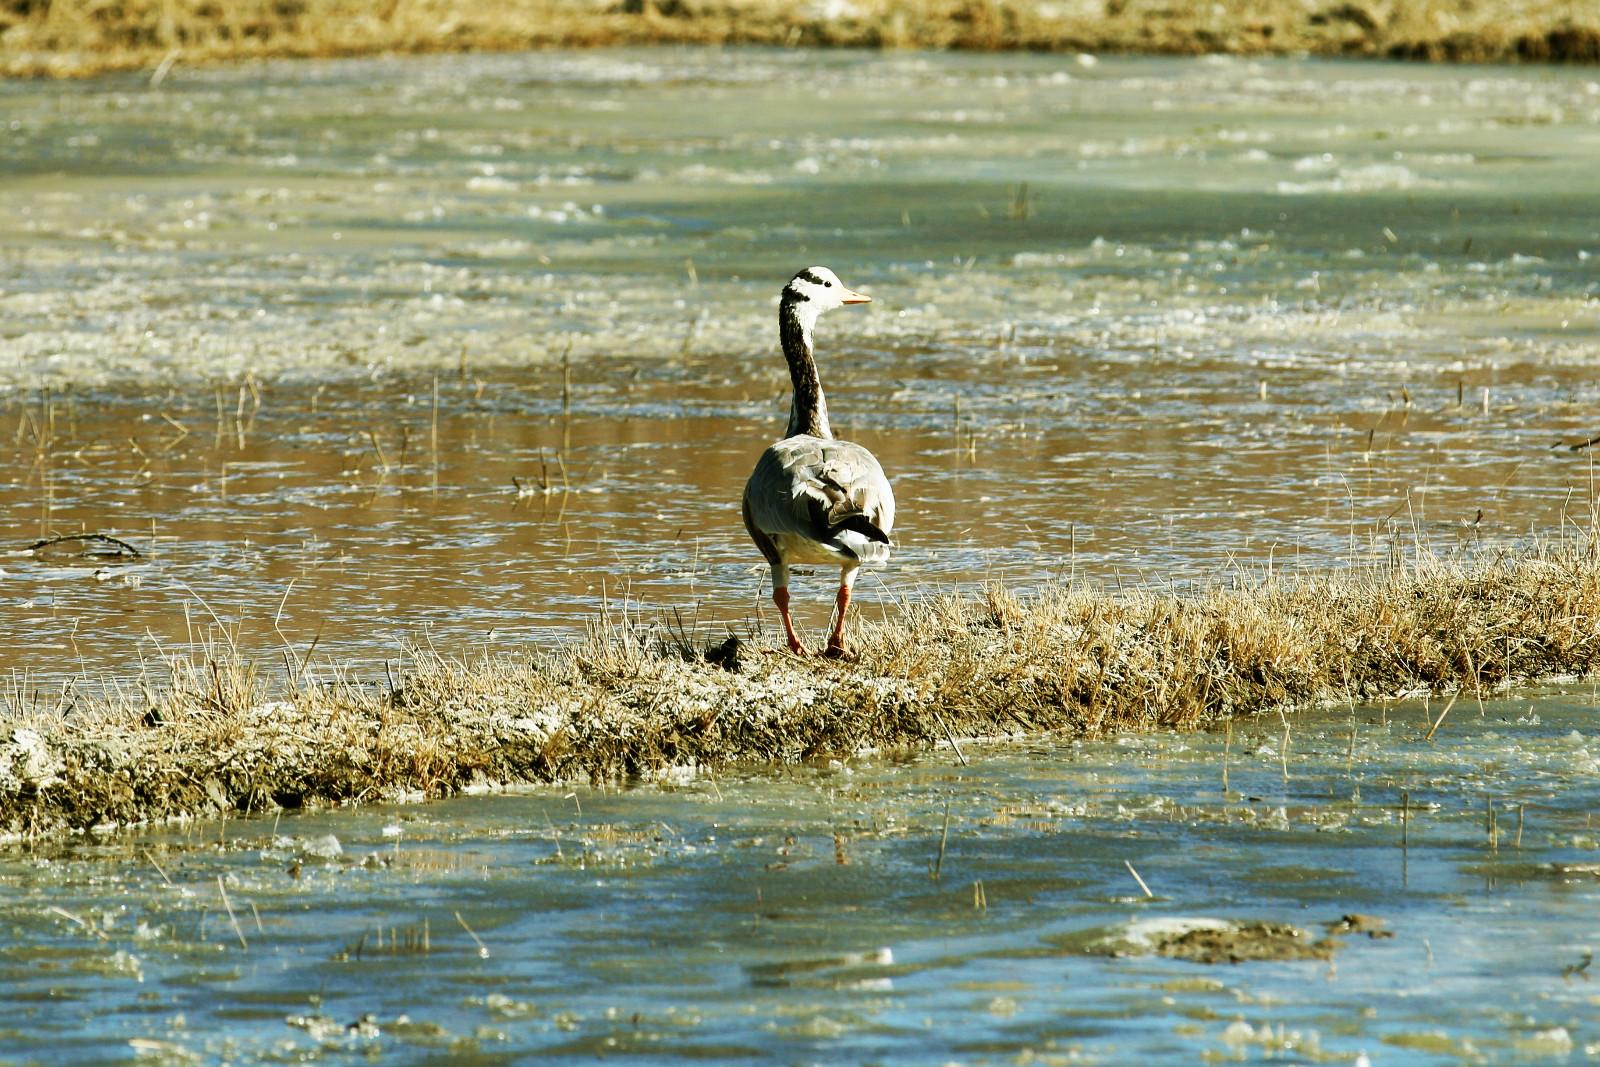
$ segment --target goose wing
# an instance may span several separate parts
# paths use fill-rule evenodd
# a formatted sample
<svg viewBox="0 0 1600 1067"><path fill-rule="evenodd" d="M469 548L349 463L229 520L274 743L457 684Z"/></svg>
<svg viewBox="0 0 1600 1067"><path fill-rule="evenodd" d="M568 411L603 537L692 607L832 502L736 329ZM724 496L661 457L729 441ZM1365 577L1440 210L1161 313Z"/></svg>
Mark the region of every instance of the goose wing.
<svg viewBox="0 0 1600 1067"><path fill-rule="evenodd" d="M801 538L844 557L868 560L887 559L895 506L892 490L876 458L865 448L854 443L800 435L777 442L763 453L745 489L745 511L751 532L760 545L763 533L769 541Z"/></svg>

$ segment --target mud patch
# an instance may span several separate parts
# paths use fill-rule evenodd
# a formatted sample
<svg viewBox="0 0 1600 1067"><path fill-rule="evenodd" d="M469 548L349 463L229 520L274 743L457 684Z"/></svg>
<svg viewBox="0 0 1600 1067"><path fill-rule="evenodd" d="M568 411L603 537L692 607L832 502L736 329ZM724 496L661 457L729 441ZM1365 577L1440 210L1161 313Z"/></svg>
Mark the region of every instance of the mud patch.
<svg viewBox="0 0 1600 1067"><path fill-rule="evenodd" d="M1082 931L1063 939L1060 946L1073 954L1105 957L1158 956L1208 964L1266 961L1329 960L1340 943L1330 938L1316 938L1309 932L1289 924L1264 921L1243 921L1204 917L1162 917L1134 920L1125 924Z"/></svg>

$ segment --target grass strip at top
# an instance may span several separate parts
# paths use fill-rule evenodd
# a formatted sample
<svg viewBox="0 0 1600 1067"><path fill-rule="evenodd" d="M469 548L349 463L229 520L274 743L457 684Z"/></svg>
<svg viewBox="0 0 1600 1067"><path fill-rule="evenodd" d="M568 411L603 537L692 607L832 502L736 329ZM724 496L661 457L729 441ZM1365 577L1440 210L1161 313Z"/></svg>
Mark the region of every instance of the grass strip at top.
<svg viewBox="0 0 1600 1067"><path fill-rule="evenodd" d="M1046 4L1009 0L856 0L819 4L752 0L272 0L0 0L0 74L82 76L117 70L162 69L163 62L208 63L255 59L657 44L733 44L1168 54L1308 54L1462 61L1600 61L1600 16L1586 0L1232 0L1204 4L1146 0Z"/></svg>
<svg viewBox="0 0 1600 1067"><path fill-rule="evenodd" d="M233 655L174 657L160 685L146 678L99 698L69 687L58 707L44 708L15 684L0 695L0 831L25 837L152 820L449 794L475 783L610 781L653 776L669 768L782 763L876 749L926 747L948 738L1193 729L1227 718L1325 702L1359 702L1424 690L1457 694L1593 671L1600 666L1600 554L1593 543L1470 560L1426 559L1285 578L1264 577L1189 595L1062 586L1025 599L1001 588L931 599L856 630L860 659L843 663L794 657L747 642L706 654L669 628L603 617L585 639L558 649L454 658L418 650L393 685L362 685L340 676L302 674L287 655L278 666Z"/></svg>

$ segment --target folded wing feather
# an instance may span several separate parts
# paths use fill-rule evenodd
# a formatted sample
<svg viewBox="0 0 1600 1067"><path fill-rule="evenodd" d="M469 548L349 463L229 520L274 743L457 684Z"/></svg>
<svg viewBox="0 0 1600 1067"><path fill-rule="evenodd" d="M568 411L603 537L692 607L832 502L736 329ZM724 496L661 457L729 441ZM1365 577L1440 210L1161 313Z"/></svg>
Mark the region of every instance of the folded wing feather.
<svg viewBox="0 0 1600 1067"><path fill-rule="evenodd" d="M894 498L878 461L864 448L856 444L801 435L778 442L764 452L746 488L746 498L753 524L769 535L797 535L853 557L868 560L887 559L894 516Z"/></svg>

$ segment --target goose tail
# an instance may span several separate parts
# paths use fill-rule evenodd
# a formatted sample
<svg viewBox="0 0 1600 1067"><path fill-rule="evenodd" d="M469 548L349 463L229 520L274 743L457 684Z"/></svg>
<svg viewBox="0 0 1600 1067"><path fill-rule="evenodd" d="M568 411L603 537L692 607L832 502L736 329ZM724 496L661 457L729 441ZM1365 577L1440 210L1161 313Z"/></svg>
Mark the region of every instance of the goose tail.
<svg viewBox="0 0 1600 1067"><path fill-rule="evenodd" d="M851 555L865 563L885 563L890 557L892 545L889 535L863 515L856 513L834 527L828 539Z"/></svg>

